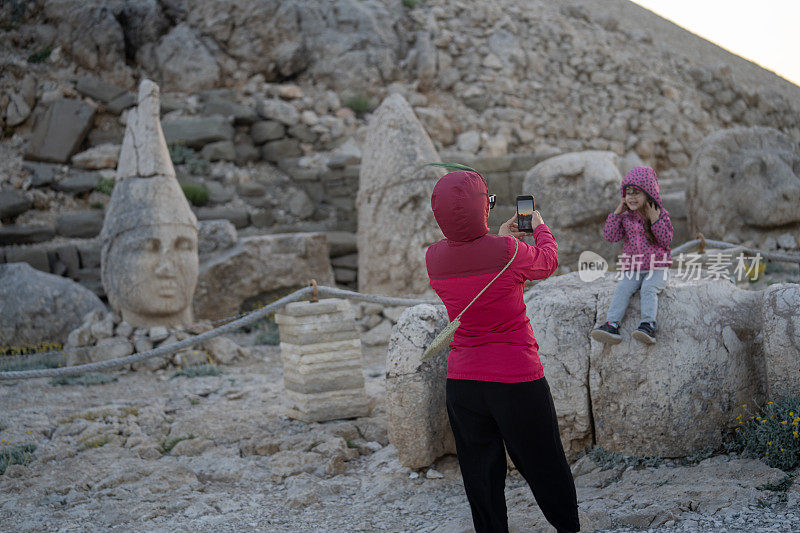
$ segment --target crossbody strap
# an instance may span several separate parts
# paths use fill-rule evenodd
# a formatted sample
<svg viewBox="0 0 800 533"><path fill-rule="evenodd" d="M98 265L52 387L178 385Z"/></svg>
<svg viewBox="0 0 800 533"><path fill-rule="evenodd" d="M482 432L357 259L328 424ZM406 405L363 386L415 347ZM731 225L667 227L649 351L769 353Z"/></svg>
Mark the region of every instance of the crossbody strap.
<svg viewBox="0 0 800 533"><path fill-rule="evenodd" d="M461 317L466 311L489 287L492 283L498 279L501 274L509 267L515 258L517 254L518 250L519 240L514 237L515 245L515 249L514 253L512 257L509 261L497 275L488 283L458 315L455 320L460 320Z"/></svg>

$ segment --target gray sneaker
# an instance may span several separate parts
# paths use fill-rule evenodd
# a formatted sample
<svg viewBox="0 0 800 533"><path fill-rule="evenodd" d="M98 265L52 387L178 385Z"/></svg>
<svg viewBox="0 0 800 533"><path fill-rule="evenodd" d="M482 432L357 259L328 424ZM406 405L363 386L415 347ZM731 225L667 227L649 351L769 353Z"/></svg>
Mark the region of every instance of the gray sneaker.
<svg viewBox="0 0 800 533"><path fill-rule="evenodd" d="M656 341L655 336L655 323L642 322L639 326L636 331L633 332L632 337L641 342L650 345L655 344Z"/></svg>
<svg viewBox="0 0 800 533"><path fill-rule="evenodd" d="M590 336L597 341L609 344L617 344L621 342L621 336L619 333L619 325L613 322L608 322L591 331Z"/></svg>

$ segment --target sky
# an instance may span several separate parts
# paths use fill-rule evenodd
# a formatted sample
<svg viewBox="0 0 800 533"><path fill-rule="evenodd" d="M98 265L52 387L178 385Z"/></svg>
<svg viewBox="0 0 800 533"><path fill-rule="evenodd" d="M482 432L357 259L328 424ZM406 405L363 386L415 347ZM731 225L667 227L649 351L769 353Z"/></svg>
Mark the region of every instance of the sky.
<svg viewBox="0 0 800 533"><path fill-rule="evenodd" d="M631 0L635 3L722 47L735 54L746 58L800 86L800 32L798 28L800 21L800 0Z"/></svg>

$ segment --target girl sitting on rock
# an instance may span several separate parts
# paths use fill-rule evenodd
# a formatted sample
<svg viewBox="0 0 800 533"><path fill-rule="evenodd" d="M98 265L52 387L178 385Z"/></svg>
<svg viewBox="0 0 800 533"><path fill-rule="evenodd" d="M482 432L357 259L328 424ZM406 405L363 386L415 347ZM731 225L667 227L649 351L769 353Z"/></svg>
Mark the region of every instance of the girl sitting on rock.
<svg viewBox="0 0 800 533"><path fill-rule="evenodd" d="M621 342L619 328L632 295L639 289L641 298L641 323L632 336L643 343L654 344L655 340L658 294L667 286L670 265L672 264L670 246L673 236L673 229L668 211L662 207L656 173L651 167L637 166L630 170L623 179L621 185L622 199L614 212L608 215L603 230L603 238L611 243L623 239L623 252L620 258L621 278L618 283L608 310L605 324L591 331L591 337L604 343L615 344Z"/></svg>

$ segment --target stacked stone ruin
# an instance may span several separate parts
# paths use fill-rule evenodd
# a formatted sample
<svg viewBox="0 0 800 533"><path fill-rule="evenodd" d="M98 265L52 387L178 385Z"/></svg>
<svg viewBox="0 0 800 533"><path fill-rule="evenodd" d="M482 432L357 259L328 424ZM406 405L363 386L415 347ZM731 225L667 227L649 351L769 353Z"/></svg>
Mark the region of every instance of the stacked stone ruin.
<svg viewBox="0 0 800 533"><path fill-rule="evenodd" d="M347 301L338 299L328 299L318 302L298 302L287 305L275 318L279 328L287 405L287 413L290 417L308 422L359 417L368 415L367 399L364 384L360 333L356 326L354 312Z"/></svg>

